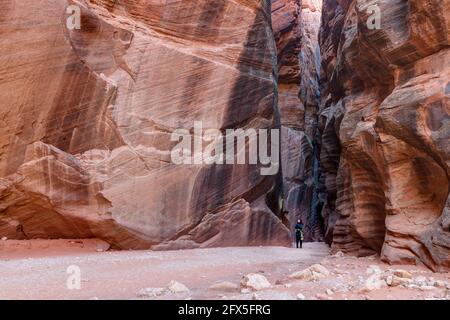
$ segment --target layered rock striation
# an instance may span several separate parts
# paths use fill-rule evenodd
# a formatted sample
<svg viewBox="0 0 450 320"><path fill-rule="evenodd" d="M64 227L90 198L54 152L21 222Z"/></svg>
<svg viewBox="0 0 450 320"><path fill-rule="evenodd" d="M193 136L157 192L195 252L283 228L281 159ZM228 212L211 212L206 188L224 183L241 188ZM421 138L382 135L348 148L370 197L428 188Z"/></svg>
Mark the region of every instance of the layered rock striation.
<svg viewBox="0 0 450 320"><path fill-rule="evenodd" d="M423 263L434 270L450 269L450 200L449 196L450 172L450 2L437 0L365 0L361 1L341 0L325 0L324 4L320 41L322 56L320 127L321 139L321 166L327 191L327 200L322 212L326 222L326 235L335 249L362 255L380 253L385 261L392 263ZM380 24L376 25L378 12Z"/></svg>
<svg viewBox="0 0 450 320"><path fill-rule="evenodd" d="M193 131L194 121L201 121L204 129L250 128L269 129L279 127L279 114L277 105L276 50L272 32L270 2L266 0L130 1L95 0L84 1L40 0L30 2L5 0L0 11L0 234L12 239L33 238L102 238L118 248L172 249L217 246L289 244L289 232L279 218L279 175L262 176L259 165L174 165L169 155L176 142L171 141L171 134L178 129ZM68 6L80 7L81 28L67 28L67 20L77 13Z"/></svg>

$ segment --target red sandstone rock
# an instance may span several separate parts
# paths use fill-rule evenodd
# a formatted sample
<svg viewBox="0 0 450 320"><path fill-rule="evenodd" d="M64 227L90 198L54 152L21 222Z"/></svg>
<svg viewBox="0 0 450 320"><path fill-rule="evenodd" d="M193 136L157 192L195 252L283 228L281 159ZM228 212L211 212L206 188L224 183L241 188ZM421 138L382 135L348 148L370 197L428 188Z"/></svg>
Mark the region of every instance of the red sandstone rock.
<svg viewBox="0 0 450 320"><path fill-rule="evenodd" d="M0 187L0 235L13 239L30 238L101 238L120 248L157 248L202 247L214 245L286 244L290 241L288 231L278 218L276 177L261 176L258 166L243 165L235 166L175 166L170 161L170 151L175 143L170 141L170 133L179 128L192 129L194 121L203 121L204 127L221 129L242 127L275 128L277 116L275 66L276 52L270 23L270 4L267 0L241 1L210 0L163 2L154 0L130 1L93 0L89 1L40 0L29 2L7 0L0 11ZM81 6L81 29L69 31L65 26L65 9L70 3Z"/></svg>
<svg viewBox="0 0 450 320"><path fill-rule="evenodd" d="M321 129L322 135L321 161L328 193L327 206L323 209L328 221L328 234L333 233L333 245L334 249L363 255L378 251L387 262L423 263L435 270L450 269L450 200L449 196L450 170L450 107L449 101L450 60L449 41L450 2L437 0L375 1L381 11L381 28L371 30L367 24L369 14L367 9L374 1L330 1L324 1L323 22L321 31L322 77Z"/></svg>

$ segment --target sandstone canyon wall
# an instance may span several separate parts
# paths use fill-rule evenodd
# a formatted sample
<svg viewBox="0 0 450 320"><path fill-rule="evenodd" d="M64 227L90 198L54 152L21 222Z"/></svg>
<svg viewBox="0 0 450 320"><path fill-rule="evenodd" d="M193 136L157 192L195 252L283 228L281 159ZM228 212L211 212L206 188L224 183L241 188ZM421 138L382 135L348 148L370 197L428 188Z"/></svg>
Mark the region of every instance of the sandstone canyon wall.
<svg viewBox="0 0 450 320"><path fill-rule="evenodd" d="M358 255L378 253L389 263L423 263L434 270L450 270L450 48L450 2L435 0L325 0L308 0L211 0L139 1L85 0L81 1L47 0L32 1L4 0L0 12L0 235L15 239L38 238L102 238L117 248L173 249L218 246L257 245L290 245L292 228L298 218L304 219L306 240L326 240L334 249ZM276 176L261 176L259 165L174 165L170 158L172 132L181 128L193 133L194 121L201 121L204 129L253 128L281 128L281 169ZM81 30L68 30L66 7L75 4L81 8ZM380 28L368 28L374 5L381 13ZM205 147L217 137L202 142ZM290 213L283 217L282 207Z"/></svg>
<svg viewBox="0 0 450 320"><path fill-rule="evenodd" d="M284 208L288 213L289 225L292 231L297 219L302 219L305 224L305 240L322 240L322 220L317 207L318 203L319 173L317 146L315 145L317 129L317 120L319 104L319 69L320 53L317 39L321 20L321 0L272 0L272 23L278 50L279 90L279 106L281 117L281 145L282 155Z"/></svg>
<svg viewBox="0 0 450 320"><path fill-rule="evenodd" d="M170 160L170 151L175 143L170 138L172 131L182 128L192 131L194 121L202 121L204 129L247 128L275 128L279 126L279 112L277 107L276 50L271 25L270 0L129 1L95 0L76 1L50 0L25 1L4 0L0 12L0 234L12 239L35 238L103 238L118 248L138 248L171 249L216 246L289 244L289 231L279 217L279 176L261 176L259 165L173 165ZM68 30L66 7L74 4L81 8L81 29Z"/></svg>
<svg viewBox="0 0 450 320"><path fill-rule="evenodd" d="M450 2L438 0L324 0L320 41L322 54L321 103L319 126L321 137L321 170L327 190L326 204L322 212L326 222L326 238L332 240L334 249L362 255L380 253L385 261L392 263L422 263L435 270L450 269L450 199L449 194L450 170ZM373 4L379 7L381 16L380 28L369 28L368 22Z"/></svg>

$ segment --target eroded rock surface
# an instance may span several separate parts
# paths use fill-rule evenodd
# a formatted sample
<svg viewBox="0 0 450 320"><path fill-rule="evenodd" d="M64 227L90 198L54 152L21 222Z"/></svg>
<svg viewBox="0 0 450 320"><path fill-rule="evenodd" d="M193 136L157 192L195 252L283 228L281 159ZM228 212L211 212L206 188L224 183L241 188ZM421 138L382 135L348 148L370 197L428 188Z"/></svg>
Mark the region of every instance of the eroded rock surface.
<svg viewBox="0 0 450 320"><path fill-rule="evenodd" d="M363 255L380 252L383 259L391 263L423 263L435 270L450 269L450 200L449 196L450 168L450 59L449 39L450 31L450 2L437 0L381 0L375 1L325 0L321 33L322 71L322 98L320 115L321 147L321 163L328 194L323 213L327 222L327 238L332 239L334 249ZM370 29L367 22L373 15L373 4L379 8L381 15L381 28Z"/></svg>
<svg viewBox="0 0 450 320"><path fill-rule="evenodd" d="M181 1L39 0L30 2L5 0L0 12L0 234L12 239L33 238L101 238L120 248L146 248L165 249L231 245L288 244L289 232L278 217L276 176L262 176L258 166L175 165L170 162L170 151L175 144L169 137L175 129L192 129L195 121L202 121L205 129L246 128L274 128L278 122L275 69L276 51L271 29L270 2L266 0L238 1L216 0ZM67 5L78 5L81 9L81 29L67 30Z"/></svg>

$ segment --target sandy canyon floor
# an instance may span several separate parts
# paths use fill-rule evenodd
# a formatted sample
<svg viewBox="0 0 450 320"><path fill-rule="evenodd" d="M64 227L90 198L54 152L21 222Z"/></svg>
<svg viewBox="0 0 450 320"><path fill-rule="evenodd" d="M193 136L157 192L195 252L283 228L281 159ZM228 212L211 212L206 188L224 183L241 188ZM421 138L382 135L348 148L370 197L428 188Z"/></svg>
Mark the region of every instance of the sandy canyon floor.
<svg viewBox="0 0 450 320"><path fill-rule="evenodd" d="M146 251L111 251L106 244L97 240L44 240L22 241L2 240L0 244L0 299L283 299L427 299L450 299L450 273L433 273L424 267L412 266L390 266L381 262L378 257L357 258L340 254L331 256L327 245L319 243L308 243L301 249L274 247L224 248L188 250L162 252ZM270 287L258 290L242 287L241 282L243 276L251 273L264 276L270 283ZM70 266L75 266L80 273L80 289L68 289L68 280L74 274ZM257 275L256 286L261 284Z"/></svg>

